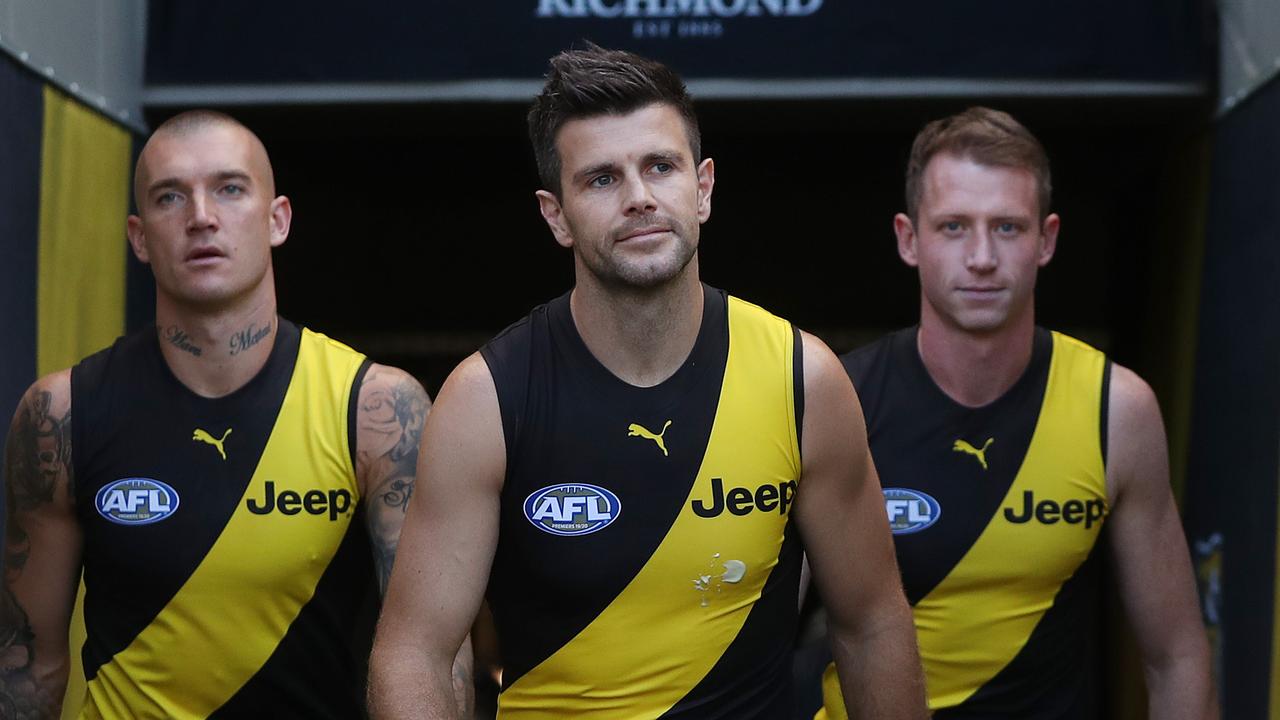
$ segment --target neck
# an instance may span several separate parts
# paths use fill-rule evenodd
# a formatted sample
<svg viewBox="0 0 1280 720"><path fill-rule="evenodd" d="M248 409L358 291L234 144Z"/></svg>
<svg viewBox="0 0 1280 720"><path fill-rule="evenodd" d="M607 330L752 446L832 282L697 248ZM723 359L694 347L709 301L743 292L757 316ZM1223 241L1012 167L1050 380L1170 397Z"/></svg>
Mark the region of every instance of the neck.
<svg viewBox="0 0 1280 720"><path fill-rule="evenodd" d="M212 398L228 395L248 383L264 366L274 345L278 328L275 298L271 296L242 306L213 310L193 309L157 298L156 323L161 353L176 378L196 394Z"/></svg>
<svg viewBox="0 0 1280 720"><path fill-rule="evenodd" d="M671 377L687 359L696 341L701 325L704 300L702 287L699 281L695 258L677 278L659 288L636 290L602 285L582 273L569 301L575 325L589 351L610 371L625 382L640 387L652 387Z"/></svg>
<svg viewBox="0 0 1280 720"><path fill-rule="evenodd" d="M1025 371L1031 360L1034 337L1034 318L1030 308L1019 317L1012 317L1005 326L989 332L977 333L957 327L926 308L922 313L917 342L918 350L924 366L935 383L956 402L968 407L981 407L997 400L1013 386Z"/></svg>

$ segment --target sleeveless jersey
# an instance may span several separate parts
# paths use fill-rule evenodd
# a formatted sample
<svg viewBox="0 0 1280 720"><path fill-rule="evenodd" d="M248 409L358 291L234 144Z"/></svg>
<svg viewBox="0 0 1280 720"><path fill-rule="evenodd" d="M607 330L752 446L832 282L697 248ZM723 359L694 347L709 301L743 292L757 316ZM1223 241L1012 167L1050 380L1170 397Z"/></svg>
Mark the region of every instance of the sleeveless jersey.
<svg viewBox="0 0 1280 720"><path fill-rule="evenodd" d="M1070 337L1036 328L1031 362L1021 378L1000 399L977 409L955 403L932 381L918 353L916 329L911 327L842 357L863 403L871 451L879 473L906 593L913 611L930 706L936 718L1096 718L1098 559L1095 544L1108 511L1105 475L1105 448L1109 363L1102 353ZM834 671L829 666L823 682L826 718L845 718Z"/></svg>
<svg viewBox="0 0 1280 720"><path fill-rule="evenodd" d="M161 356L155 327L140 330L78 364L71 374L74 489L77 516L83 530L86 640L82 654L88 689L81 718L360 717L363 706L353 630L360 607L375 589L367 536L353 519L359 497L353 466L355 395L368 360L335 341L282 320L266 366L247 384L227 397L201 398L178 381Z"/></svg>
<svg viewBox="0 0 1280 720"><path fill-rule="evenodd" d="M691 354L671 378L652 388L633 387L614 376L590 353L574 326L567 294L537 309L481 349L497 387L507 448L507 471L501 497L500 533L488 591L505 665L498 717L519 720L575 717L642 718L779 718L791 714L790 653L796 628L801 549L790 520L800 477L799 432L803 393L798 332L789 323L720 291L706 288L703 322Z"/></svg>

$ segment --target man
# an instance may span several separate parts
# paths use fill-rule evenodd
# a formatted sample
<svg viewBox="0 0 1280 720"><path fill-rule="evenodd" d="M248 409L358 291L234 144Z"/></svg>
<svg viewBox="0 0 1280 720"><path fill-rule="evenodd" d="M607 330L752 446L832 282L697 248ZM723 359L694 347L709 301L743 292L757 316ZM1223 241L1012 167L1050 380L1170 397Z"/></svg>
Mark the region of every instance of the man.
<svg viewBox="0 0 1280 720"><path fill-rule="evenodd" d="M845 697L870 718L921 718L924 708L915 649L852 387L832 353L772 314L700 284L697 253L700 225L709 218L715 166L700 157L697 122L683 84L671 70L643 57L594 47L553 57L550 74L528 117L543 187L536 197L557 243L573 250L576 284L571 292L537 309L462 363L445 383L425 433L419 484L376 638L370 673L375 717L449 717L448 661L466 634L487 587L505 667L498 716L506 718L779 718L792 714L789 677L802 544L807 551L822 594L832 603L835 651Z"/></svg>
<svg viewBox="0 0 1280 720"><path fill-rule="evenodd" d="M138 214L127 219L131 249L156 275L156 322L73 367L37 380L21 401L10 429L5 465L8 505L5 591L0 609L0 717L56 718L67 677L67 627L82 567L85 581L85 717L361 717L362 703L354 621L375 580L385 589L413 482L419 442L430 401L420 385L402 370L375 364L349 348L278 317L270 251L285 241L292 221L290 201L277 195L265 148L252 132L227 115L193 110L158 127L139 156L135 179Z"/></svg>
<svg viewBox="0 0 1280 720"><path fill-rule="evenodd" d="M1143 656L1152 718L1203 718L1215 716L1203 634L1186 547L1169 485L1165 437L1155 395L1139 377L1081 342L1035 326L1033 297L1037 271L1052 259L1061 220L1050 209L1050 173L1044 149L1028 130L1004 112L976 108L926 125L914 141L907 172L905 213L893 218L899 255L920 273L920 326L898 332L842 358L861 398L905 585L914 616L933 717L1094 718L1099 716L1094 685L1099 532L1106 523L1119 589ZM845 717L830 671L824 681L827 717Z"/></svg>

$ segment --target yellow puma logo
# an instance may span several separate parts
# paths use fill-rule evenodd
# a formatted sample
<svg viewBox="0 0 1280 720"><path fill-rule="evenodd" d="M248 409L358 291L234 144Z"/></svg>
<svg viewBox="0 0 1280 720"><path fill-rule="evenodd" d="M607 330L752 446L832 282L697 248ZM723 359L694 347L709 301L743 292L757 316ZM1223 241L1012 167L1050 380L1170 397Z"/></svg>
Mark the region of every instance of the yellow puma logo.
<svg viewBox="0 0 1280 720"><path fill-rule="evenodd" d="M232 432L232 428L228 428L223 435L221 439L216 439L208 432L200 428L196 428L193 433L192 440L206 443L215 447L221 457L225 461L227 457L223 444L228 435Z"/></svg>
<svg viewBox="0 0 1280 720"><path fill-rule="evenodd" d="M665 446L663 437L668 427L672 424L672 420L667 420L661 432L656 434L637 423L633 423L628 426L628 437L638 436L652 440L659 446L665 456L670 456Z"/></svg>
<svg viewBox="0 0 1280 720"><path fill-rule="evenodd" d="M988 438L980 450L964 440L958 438L953 445L953 451L974 455L985 471L989 467L985 458L985 452L989 446L993 443L994 438Z"/></svg>

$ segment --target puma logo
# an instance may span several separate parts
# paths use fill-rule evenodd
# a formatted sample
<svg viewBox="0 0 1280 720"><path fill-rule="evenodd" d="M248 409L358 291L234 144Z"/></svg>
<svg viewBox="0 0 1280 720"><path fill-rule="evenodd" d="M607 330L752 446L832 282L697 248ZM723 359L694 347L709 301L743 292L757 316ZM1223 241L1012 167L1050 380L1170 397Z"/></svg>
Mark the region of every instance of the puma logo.
<svg viewBox="0 0 1280 720"><path fill-rule="evenodd" d="M628 426L628 437L642 437L654 441L662 451L665 456L670 456L664 443L664 436L667 429L672 423L672 420L667 420L663 427L661 432L656 434L637 423L633 423Z"/></svg>
<svg viewBox="0 0 1280 720"><path fill-rule="evenodd" d="M985 458L985 452L993 442L994 438L988 438L980 450L964 440L960 439L955 440L953 447L953 451L966 453L975 457L985 471L989 467Z"/></svg>
<svg viewBox="0 0 1280 720"><path fill-rule="evenodd" d="M221 439L216 439L208 432L200 428L196 428L193 433L192 440L206 443L213 446L225 462L227 456L223 444L228 435L232 432L232 428L228 428L223 435Z"/></svg>

